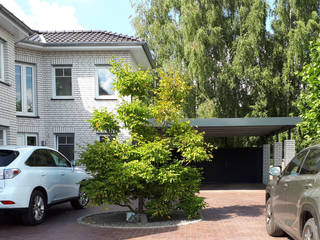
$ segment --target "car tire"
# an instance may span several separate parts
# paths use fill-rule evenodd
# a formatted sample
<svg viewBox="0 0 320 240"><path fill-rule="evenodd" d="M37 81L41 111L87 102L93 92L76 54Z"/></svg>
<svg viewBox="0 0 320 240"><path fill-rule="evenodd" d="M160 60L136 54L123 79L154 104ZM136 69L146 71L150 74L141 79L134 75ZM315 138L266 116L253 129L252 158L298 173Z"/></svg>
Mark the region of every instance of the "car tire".
<svg viewBox="0 0 320 240"><path fill-rule="evenodd" d="M319 236L318 228L315 222L314 218L310 218L305 224L303 230L302 236L302 240L318 240L320 239Z"/></svg>
<svg viewBox="0 0 320 240"><path fill-rule="evenodd" d="M26 225L36 225L41 223L44 222L47 210L47 203L45 195L40 191L36 190L34 190L30 198L29 206L22 216L22 223Z"/></svg>
<svg viewBox="0 0 320 240"><path fill-rule="evenodd" d="M282 229L277 226L274 220L274 217L272 209L271 199L270 197L267 201L266 206L266 228L269 235L273 237L279 237L284 235L284 233Z"/></svg>
<svg viewBox="0 0 320 240"><path fill-rule="evenodd" d="M70 202L73 208L76 209L81 209L85 208L88 204L89 202L89 198L85 192L81 191L81 189L80 187L79 193L79 197L77 199L73 200Z"/></svg>

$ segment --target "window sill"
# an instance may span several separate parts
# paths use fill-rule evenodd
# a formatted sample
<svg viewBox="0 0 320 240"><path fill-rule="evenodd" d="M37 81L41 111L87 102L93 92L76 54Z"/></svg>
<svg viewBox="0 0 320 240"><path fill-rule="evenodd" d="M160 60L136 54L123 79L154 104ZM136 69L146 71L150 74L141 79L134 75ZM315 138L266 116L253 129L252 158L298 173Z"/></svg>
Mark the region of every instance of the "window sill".
<svg viewBox="0 0 320 240"><path fill-rule="evenodd" d="M25 115L16 115L16 117L23 118L34 118L38 119L41 117L39 116Z"/></svg>
<svg viewBox="0 0 320 240"><path fill-rule="evenodd" d="M3 81L0 80L0 84L3 84L7 86L11 86L11 84L7 82Z"/></svg>
<svg viewBox="0 0 320 240"><path fill-rule="evenodd" d="M68 98L67 97L65 98L51 98L51 100L74 100L76 99L72 97Z"/></svg>

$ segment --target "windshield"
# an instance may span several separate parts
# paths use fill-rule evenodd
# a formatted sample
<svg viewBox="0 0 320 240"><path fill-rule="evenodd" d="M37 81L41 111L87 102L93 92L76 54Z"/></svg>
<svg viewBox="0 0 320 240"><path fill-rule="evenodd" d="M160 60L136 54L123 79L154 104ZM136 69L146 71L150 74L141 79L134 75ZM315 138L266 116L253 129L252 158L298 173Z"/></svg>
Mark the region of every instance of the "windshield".
<svg viewBox="0 0 320 240"><path fill-rule="evenodd" d="M6 150L0 150L0 167L2 167L7 166L17 158L19 154L20 153L16 151Z"/></svg>

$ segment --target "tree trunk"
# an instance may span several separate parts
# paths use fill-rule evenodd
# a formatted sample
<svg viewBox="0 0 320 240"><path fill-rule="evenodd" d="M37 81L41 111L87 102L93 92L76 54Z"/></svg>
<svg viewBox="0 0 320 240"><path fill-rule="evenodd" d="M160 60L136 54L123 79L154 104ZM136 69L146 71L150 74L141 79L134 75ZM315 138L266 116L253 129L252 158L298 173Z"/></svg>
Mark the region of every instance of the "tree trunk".
<svg viewBox="0 0 320 240"><path fill-rule="evenodd" d="M144 203L144 198L141 196L139 196L138 199L138 213L141 214L143 213Z"/></svg>

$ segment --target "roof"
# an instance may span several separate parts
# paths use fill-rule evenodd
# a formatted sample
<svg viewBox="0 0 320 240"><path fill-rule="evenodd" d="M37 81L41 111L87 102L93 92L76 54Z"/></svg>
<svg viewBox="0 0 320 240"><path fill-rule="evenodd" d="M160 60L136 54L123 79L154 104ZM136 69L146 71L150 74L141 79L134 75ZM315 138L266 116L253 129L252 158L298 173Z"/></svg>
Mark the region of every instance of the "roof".
<svg viewBox="0 0 320 240"><path fill-rule="evenodd" d="M205 132L205 136L210 137L220 137L243 136L270 136L286 131L295 127L297 123L301 122L301 118L297 117L272 117L268 118L209 118L203 119L199 118L193 119L185 119L191 122L189 123L196 128L201 132Z"/></svg>
<svg viewBox="0 0 320 240"><path fill-rule="evenodd" d="M33 33L33 34L24 40L41 43L55 44L54 43L58 44L69 43L113 43L118 42L116 43L140 42L144 42L142 39L136 38L132 36L124 35L106 31L100 31L92 30L88 31L84 30L85 31L47 31L43 32L39 31Z"/></svg>
<svg viewBox="0 0 320 240"><path fill-rule="evenodd" d="M7 9L1 4L0 5L0 12L1 12L9 19L17 25L22 29L28 33L28 34L32 34L34 31L30 28L23 22Z"/></svg>

